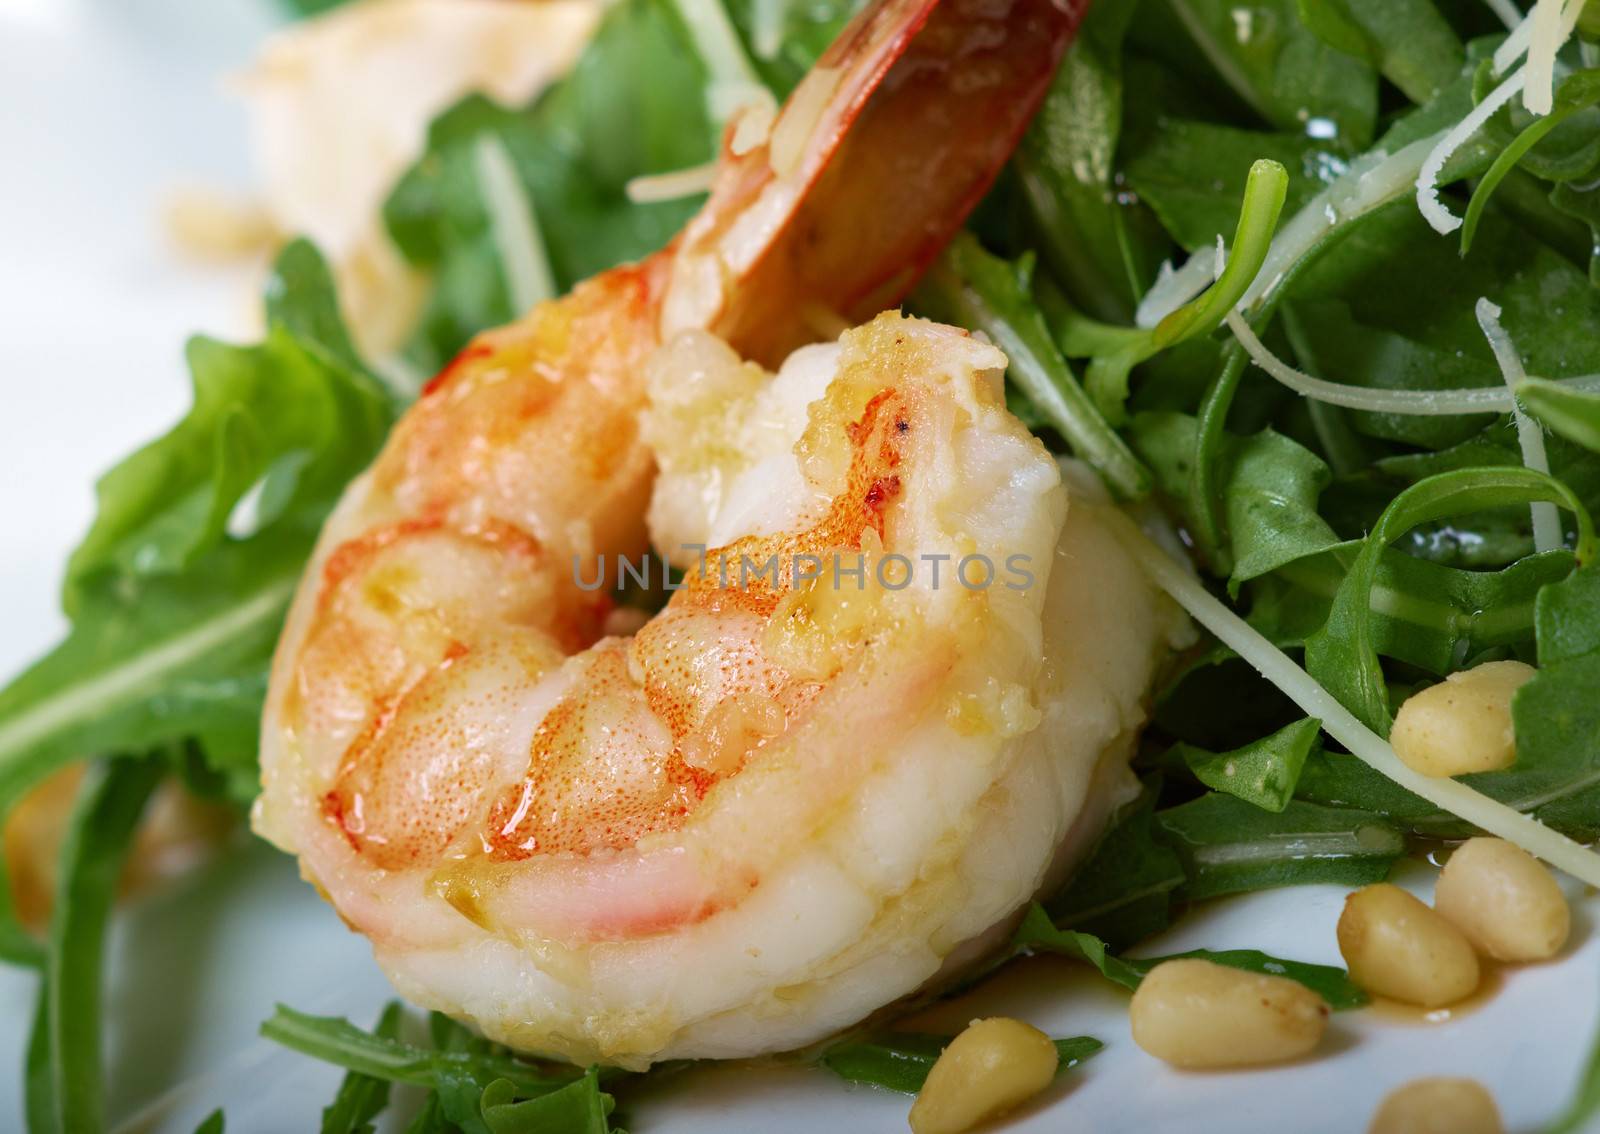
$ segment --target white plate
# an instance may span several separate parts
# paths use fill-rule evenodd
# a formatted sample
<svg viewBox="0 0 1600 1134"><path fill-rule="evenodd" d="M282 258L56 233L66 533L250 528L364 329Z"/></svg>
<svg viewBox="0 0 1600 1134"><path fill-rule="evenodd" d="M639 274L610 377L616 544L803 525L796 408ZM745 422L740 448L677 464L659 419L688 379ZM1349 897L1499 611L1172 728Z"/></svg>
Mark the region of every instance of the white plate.
<svg viewBox="0 0 1600 1134"><path fill-rule="evenodd" d="M0 416L0 626L0 675L15 671L62 630L53 602L63 557L91 515L90 482L107 463L175 419L189 401L179 348L193 329L227 333L243 325L244 278L186 268L167 252L154 220L162 191L182 182L247 185L240 110L221 96L219 78L244 60L270 19L258 0L0 0L0 364L6 400ZM1472 1074L1494 1090L1512 1131L1535 1131L1565 1105L1600 1013L1600 944L1592 930L1600 903L1580 903L1573 945L1560 963L1513 972L1490 1001L1446 1025L1403 1024L1369 1013L1339 1015L1318 1059L1273 1071L1201 1075L1172 1072L1134 1048L1128 1033L1124 996L1073 966L1048 960L1025 965L976 998L942 1010L951 1028L978 1011L1021 1015L1056 1035L1096 1035L1107 1048L1005 1130L1342 1134L1360 1130L1385 1090L1419 1074ZM242 840L238 854L141 903L120 925L113 944L109 1099L114 1120L133 1127L186 1132L214 1106L226 1106L230 1134L312 1129L339 1073L255 1038L274 1001L370 1023L389 992L368 953L274 851ZM626 1100L630 1129L648 1134L905 1130L906 1100L803 1070L696 1069L653 1085ZM1303 960L1338 963L1333 931L1342 891L1315 886L1214 903L1150 949L1252 947ZM0 973L0 1129L21 1129L20 1064L34 986L26 974ZM1418 865L1401 879L1425 894L1431 872Z"/></svg>

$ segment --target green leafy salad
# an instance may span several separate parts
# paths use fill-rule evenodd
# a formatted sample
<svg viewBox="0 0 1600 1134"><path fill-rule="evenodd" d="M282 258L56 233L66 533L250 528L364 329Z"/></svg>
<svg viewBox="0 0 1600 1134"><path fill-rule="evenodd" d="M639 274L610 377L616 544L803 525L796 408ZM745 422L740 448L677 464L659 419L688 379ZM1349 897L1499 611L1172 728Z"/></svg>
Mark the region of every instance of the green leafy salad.
<svg viewBox="0 0 1600 1134"><path fill-rule="evenodd" d="M1577 874L1600 831L1600 574L1592 513L1600 507L1600 48L1600 16L1576 0L1541 0L1526 17L1503 0L1094 0L1038 115L996 186L911 296L906 309L985 333L1008 354L1010 406L1051 449L1086 463L1135 517L1163 516L1196 570L1157 555L1146 565L1207 632L1168 672L1134 764L1145 785L1063 889L1030 908L1006 954L1060 953L1131 990L1158 960L1134 948L1196 902L1271 887L1378 882L1408 852L1486 828ZM391 190L382 219L397 249L432 282L401 367L360 356L342 322L330 271L307 241L282 248L267 286L265 338L251 346L192 340L193 410L168 433L117 464L98 484L98 514L66 568L67 639L0 692L0 816L59 768L91 761L62 849L51 921L43 934L25 925L0 885L0 957L41 975L24 1083L31 1134L103 1130L103 955L118 882L147 801L165 779L245 810L257 792L256 741L271 652L320 526L346 484L370 462L414 392L392 374L435 372L478 333L606 268L661 248L702 200L637 190L713 159L721 126L708 92L742 84L785 97L855 9L851 0L616 0L573 70L526 107L469 96L433 121L424 154ZM423 1089L411 1132L598 1134L618 1130L638 1074L527 1061L436 1014L424 1030L395 1004L370 1029L281 1007L263 1034L349 1072L322 1115L325 1134L371 1130L395 1083ZM1507 769L1436 781L1407 771L1385 741L1400 703L1450 674L1499 658L1538 664L1513 701L1517 761ZM891 1030L853 1036L811 1056L822 1074L914 1093L947 1038ZM1244 949L1200 954L1224 965L1298 979L1338 1011L1367 1003L1344 971ZM1557 1128L1579 1130L1600 1106L1600 1054ZM1060 1073L1093 1075L1094 1038L1059 1038Z"/></svg>

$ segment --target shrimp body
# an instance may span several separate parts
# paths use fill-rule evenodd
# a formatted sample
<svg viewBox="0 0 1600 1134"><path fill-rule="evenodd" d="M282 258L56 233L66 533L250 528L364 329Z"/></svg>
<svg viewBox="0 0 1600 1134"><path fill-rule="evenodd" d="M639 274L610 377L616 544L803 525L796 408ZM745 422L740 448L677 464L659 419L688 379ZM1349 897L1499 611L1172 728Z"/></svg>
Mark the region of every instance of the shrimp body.
<svg viewBox="0 0 1600 1134"><path fill-rule="evenodd" d="M277 753L258 823L301 859L403 992L520 1049L638 1067L663 1058L740 1056L807 1045L974 958L1130 791L1126 760L1152 672L1178 625L1098 521L1091 491L1068 496L1055 461L1005 409L999 383L1005 356L961 331L888 314L833 344L802 349L772 378L703 333L676 338L649 361L650 404L638 421L663 466L650 509L657 546L691 549L685 582L641 629L570 652L567 625L540 624L544 612L572 609L543 588L577 584L566 563L541 572L539 553L426 529L396 537L363 566L357 610L404 608L419 637L404 655L435 660L396 682L404 690L370 733L312 748L329 726L302 730ZM314 650L328 626L331 651L349 651L354 629L325 616L307 639L283 719L331 721L364 671Z"/></svg>
<svg viewBox="0 0 1600 1134"><path fill-rule="evenodd" d="M1048 80L1077 12L1049 1L882 0L860 16L757 142L732 127L708 206L667 251L596 278L473 343L428 388L329 519L281 637L263 722L256 830L293 854L403 992L524 1051L640 1068L663 1058L740 1056L807 1045L973 960L1090 836L1132 783L1124 767L1148 683L1176 622L1097 523L1090 492L1066 493L1056 462L1003 407L1001 352L956 330L888 314L830 344L790 352L822 322L865 317L895 300L994 175ZM620 555L636 561L652 542L687 571L663 609L645 621L592 581ZM891 211L860 211L886 177ZM900 132L932 131L910 157ZM915 156L941 175L921 186Z"/></svg>

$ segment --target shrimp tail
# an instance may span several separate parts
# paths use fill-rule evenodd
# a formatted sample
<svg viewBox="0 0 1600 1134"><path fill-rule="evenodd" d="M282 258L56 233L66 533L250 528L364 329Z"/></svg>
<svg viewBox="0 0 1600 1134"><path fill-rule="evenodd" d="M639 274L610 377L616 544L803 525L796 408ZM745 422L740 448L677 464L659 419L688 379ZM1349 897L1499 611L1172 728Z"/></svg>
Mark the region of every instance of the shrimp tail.
<svg viewBox="0 0 1600 1134"><path fill-rule="evenodd" d="M1089 0L880 0L866 8L837 38L769 125L752 109L728 125L717 179L707 206L681 237L663 310L663 331L707 327L749 358L774 367L795 348L892 307L909 291L993 183L1043 98Z"/></svg>

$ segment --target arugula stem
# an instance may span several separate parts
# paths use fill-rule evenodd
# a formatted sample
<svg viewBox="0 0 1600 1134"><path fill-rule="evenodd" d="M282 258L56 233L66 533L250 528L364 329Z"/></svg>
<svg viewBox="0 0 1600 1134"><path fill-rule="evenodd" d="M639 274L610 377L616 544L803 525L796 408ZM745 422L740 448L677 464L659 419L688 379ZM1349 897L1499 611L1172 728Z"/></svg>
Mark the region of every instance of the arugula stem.
<svg viewBox="0 0 1600 1134"><path fill-rule="evenodd" d="M1499 184L1516 166L1529 150L1579 108L1574 108L1557 111L1532 123L1503 151L1480 180L1471 197L1464 218L1461 235L1461 251L1463 256L1468 254L1487 205Z"/></svg>
<svg viewBox="0 0 1600 1134"><path fill-rule="evenodd" d="M1153 346L1159 350L1216 329L1254 283L1268 255L1287 194L1288 176L1286 169L1276 161L1261 159L1254 162L1248 175L1233 243L1230 247L1226 264L1214 284L1194 300L1168 315L1157 324L1151 334Z"/></svg>
<svg viewBox="0 0 1600 1134"><path fill-rule="evenodd" d="M50 1038L50 1020L47 997L41 988L31 1026L24 1067L24 1106L26 1127L30 1134L54 1134L61 1129L53 1081Z"/></svg>
<svg viewBox="0 0 1600 1134"><path fill-rule="evenodd" d="M1221 463L1217 458L1229 413L1248 362L1248 355L1235 340L1224 349L1222 368L1207 390L1199 410L1197 432L1190 476L1190 510L1196 522L1195 536L1202 550L1220 576L1232 573L1231 553L1227 547L1226 503L1220 482Z"/></svg>
<svg viewBox="0 0 1600 1134"><path fill-rule="evenodd" d="M121 758L95 770L76 807L62 852L61 872L49 938L48 960L34 1035L30 1042L28 1111L30 1122L54 1120L61 1134L92 1134L105 1128L101 1035L104 948L107 926L124 860L146 803L166 770L158 759ZM30 1128L30 1134L54 1134L48 1128Z"/></svg>

